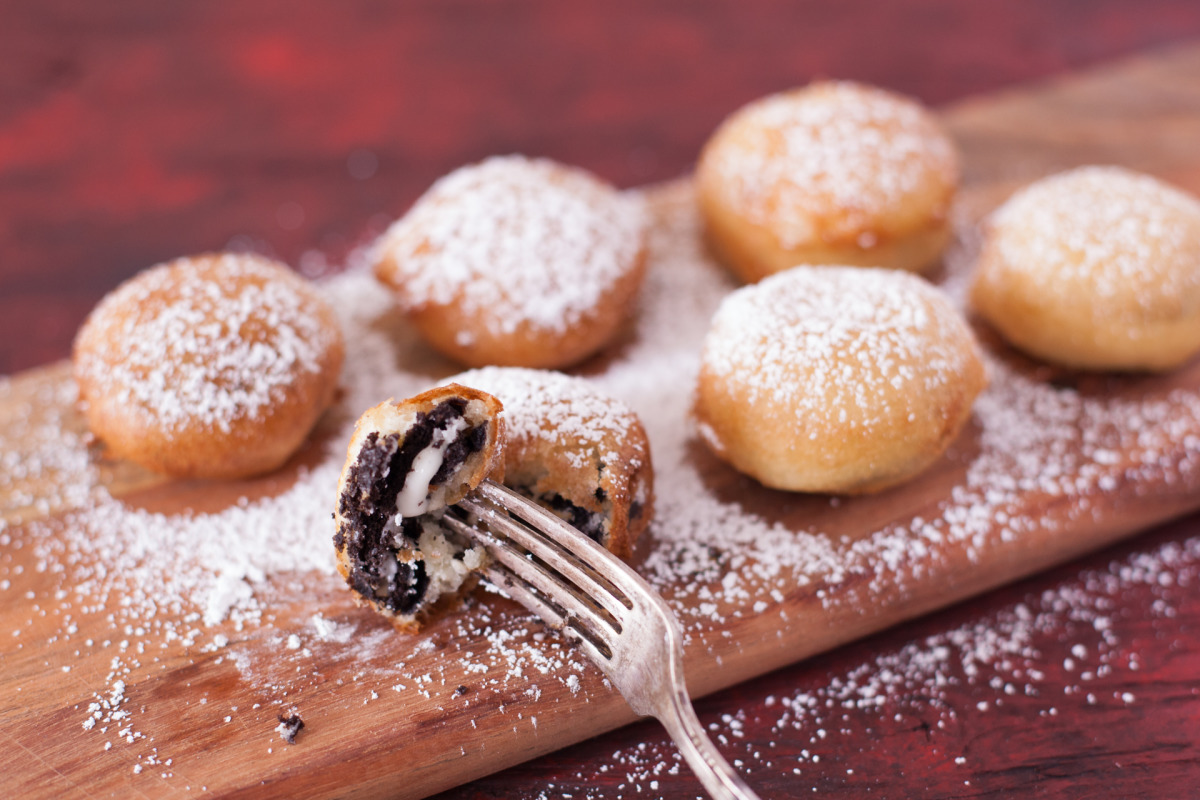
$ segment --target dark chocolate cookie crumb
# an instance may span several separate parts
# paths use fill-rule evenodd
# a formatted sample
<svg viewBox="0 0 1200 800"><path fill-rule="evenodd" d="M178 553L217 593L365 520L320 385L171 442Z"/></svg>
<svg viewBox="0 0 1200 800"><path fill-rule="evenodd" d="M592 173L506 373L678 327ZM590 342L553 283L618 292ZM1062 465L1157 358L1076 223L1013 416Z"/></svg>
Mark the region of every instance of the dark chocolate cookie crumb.
<svg viewBox="0 0 1200 800"><path fill-rule="evenodd" d="M304 728L305 724L297 712L293 712L287 715L281 714L278 715L279 724L275 729L280 735L289 745L295 744L298 733Z"/></svg>
<svg viewBox="0 0 1200 800"><path fill-rule="evenodd" d="M591 539L603 545L605 532L605 518L603 514L593 512L574 503L557 493L536 498L542 505L552 511L566 522L579 530Z"/></svg>

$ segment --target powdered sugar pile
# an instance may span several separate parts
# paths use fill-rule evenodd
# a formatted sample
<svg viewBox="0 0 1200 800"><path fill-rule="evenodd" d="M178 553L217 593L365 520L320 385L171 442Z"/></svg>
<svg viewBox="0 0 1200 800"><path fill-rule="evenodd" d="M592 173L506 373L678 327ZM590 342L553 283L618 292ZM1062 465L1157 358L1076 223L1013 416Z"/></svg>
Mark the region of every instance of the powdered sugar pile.
<svg viewBox="0 0 1200 800"><path fill-rule="evenodd" d="M49 382L38 390L52 409L37 411L0 450L21 450L24 471L0 475L5 516L13 512L12 498L53 481L65 487L46 509L77 509L63 519L0 532L0 581L21 582L28 577L12 561L32 554L32 568L51 577L48 593L25 602L59 626L53 644L113 666L78 678L92 682L78 698L79 723L92 733L117 725L124 737L103 740L136 748L139 767L165 763L146 730L139 730L143 684L168 656L192 658L200 674L227 669L254 694L286 711L306 698L345 698L394 719L471 707L477 692L504 696L503 722L523 734L554 719L554 706L531 708L542 696L590 698L598 680L574 649L519 613L497 611L488 596L470 603L434 638L398 637L368 614L349 612L348 592L332 573L332 511L345 443L358 413L388 397L413 395L453 373L454 367L428 358L387 324L390 304L362 267L323 283L323 292L340 316L349 342L342 399L323 424L328 432L311 459L285 482L211 513L158 513L110 496L75 427L69 384ZM649 270L633 339L585 371L591 384L632 406L649 432L656 468L657 514L639 570L668 597L691 643L723 657L721 632L810 593L831 612L869 608L873 598L901 596L940 575L952 550L985 565L1012 542L1089 520L1092 500L1119 485L1146 479L1170 486L1195 486L1200 448L1200 403L1192 392L1127 391L1116 399L1038 382L1002 360L989 356L993 383L976 405L975 432L949 454L943 493L918 513L871 520L872 501L777 495L708 465L686 417L710 316L734 285L703 253L690 187L683 184L655 193ZM986 631L1002 619L966 631L949 643L978 662L997 663L1007 652ZM319 735L320 716L304 706L305 732L293 752ZM261 746L278 745L273 710ZM251 712L213 708L217 724ZM1030 509L1030 493L1058 501ZM330 673L337 674L337 693L328 694ZM341 608L314 607L313 596ZM6 398L18 387L0 383ZM893 669L873 662L865 671Z"/></svg>
<svg viewBox="0 0 1200 800"><path fill-rule="evenodd" d="M0 378L0 401L14 412L14 419L23 421L21 435L10 441L6 440L0 452L0 490L4 491L3 517L0 521L0 531L4 530L5 520L13 523L26 518L44 516L85 505L93 497L99 477L89 460L84 444L85 435L81 421L71 410L78 397L75 383L69 380L39 381L20 385L8 378Z"/></svg>
<svg viewBox="0 0 1200 800"><path fill-rule="evenodd" d="M507 334L523 327L560 334L587 316L612 292L612 287L634 268L643 236L644 209L638 197L620 194L584 172L545 161L513 156L489 158L477 165L463 167L436 182L407 215L391 227L378 246L387 259L389 278L404 306L414 309L450 305L494 334Z"/></svg>

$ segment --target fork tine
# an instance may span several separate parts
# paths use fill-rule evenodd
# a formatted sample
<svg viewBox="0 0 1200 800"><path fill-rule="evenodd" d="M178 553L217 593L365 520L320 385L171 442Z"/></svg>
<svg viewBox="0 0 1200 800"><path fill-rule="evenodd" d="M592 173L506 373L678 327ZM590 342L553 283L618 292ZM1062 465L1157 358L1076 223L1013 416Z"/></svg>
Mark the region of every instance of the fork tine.
<svg viewBox="0 0 1200 800"><path fill-rule="evenodd" d="M483 543L488 553L510 573L524 582L561 609L560 615L565 621L574 616L593 629L593 636L606 639L606 632L620 632L620 622L605 614L605 609L596 605L589 596L581 595L579 588L560 578L551 570L533 562L510 544L485 532L486 538ZM461 535L472 536L475 531L468 525L450 515L445 515L442 522ZM505 534L518 524L500 517L487 519L489 524L495 524Z"/></svg>
<svg viewBox="0 0 1200 800"><path fill-rule="evenodd" d="M599 666L612 660L613 652L609 642L603 638L596 636L583 625L578 617L564 614L554 603L546 600L543 595L527 586L516 576L501 566L493 564L485 569L485 574L494 585L508 593L511 598L536 614L553 628L574 637L590 659Z"/></svg>
<svg viewBox="0 0 1200 800"><path fill-rule="evenodd" d="M526 498L513 499L508 496L511 492L504 490L505 494L484 494L482 486L457 505L481 517L497 517L502 523L510 520L518 524L517 528L504 531L513 541L549 563L565 562L565 569L578 571L571 576L578 581L583 589L589 591L603 590L611 593L613 589L609 582L586 558L582 543L591 541L560 519L539 506L534 505ZM558 540L566 532L572 539L572 544L580 544L580 552L567 548Z"/></svg>
<svg viewBox="0 0 1200 800"><path fill-rule="evenodd" d="M567 617L563 609L555 604L544 600L541 594L528 588L519 578L501 567L492 564L485 568L485 573L490 581L498 588L506 592L515 600L533 611L548 624L559 630L566 628Z"/></svg>
<svg viewBox="0 0 1200 800"><path fill-rule="evenodd" d="M642 580L632 569L615 557L599 543L584 535L552 513L502 485L489 479L483 481L468 498L476 495L523 520L575 563L586 570L593 580L610 588L627 608L634 609L643 593L641 588ZM555 533L568 530L573 538L571 548L567 549L560 544Z"/></svg>
<svg viewBox="0 0 1200 800"><path fill-rule="evenodd" d="M486 481L476 491L501 506L503 510L479 501L471 494L457 505L496 526L501 532L519 546L525 548L567 579L565 583L578 587L578 592L604 607L614 619L623 624L634 604L628 593L604 571L587 560L588 546L599 546L555 516L521 498L521 504L512 503L507 496L493 491L494 500L480 490L493 488ZM568 549L554 537L554 533L571 535L574 549ZM505 511L513 513L529 524L523 525L510 519Z"/></svg>
<svg viewBox="0 0 1200 800"><path fill-rule="evenodd" d="M539 533L544 533L547 541L557 549L562 550L569 558L586 568L602 581L612 583L612 576L607 568L612 560L607 550L548 510L506 487L489 479L484 481L466 498L470 502L481 498L518 519L522 520ZM575 546L567 550L553 534L569 531L572 537L576 537Z"/></svg>
<svg viewBox="0 0 1200 800"><path fill-rule="evenodd" d="M486 479L458 505L462 507L469 503L509 522L506 511L529 524L517 524L514 529L514 541L521 546L534 545L544 552L547 547L577 567L576 576L582 569L590 581L578 581L586 593L605 600L612 598L624 605L623 609L607 606L627 626L648 615L666 620L667 626L676 625L675 617L666 603L634 570L602 546L545 509L494 481ZM570 537L570 550L559 542L564 534ZM481 505L479 497L487 501Z"/></svg>
<svg viewBox="0 0 1200 800"><path fill-rule="evenodd" d="M493 584L507 592L512 598L532 611L554 628L572 634L590 650L589 655L599 663L610 660L614 655L609 637L621 629L599 615L602 611L584 603L574 592L522 556L508 544L474 528L453 516L445 515L442 520L451 530L482 544L494 561L485 568L485 573Z"/></svg>

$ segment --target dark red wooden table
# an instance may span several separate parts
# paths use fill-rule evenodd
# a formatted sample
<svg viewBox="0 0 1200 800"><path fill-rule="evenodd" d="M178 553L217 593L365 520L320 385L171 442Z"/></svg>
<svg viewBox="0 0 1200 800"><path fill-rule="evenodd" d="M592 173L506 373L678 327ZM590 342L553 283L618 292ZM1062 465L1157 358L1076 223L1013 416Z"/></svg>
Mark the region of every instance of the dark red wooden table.
<svg viewBox="0 0 1200 800"><path fill-rule="evenodd" d="M622 185L637 185L687 172L703 140L725 114L752 98L823 75L879 83L937 104L1200 36L1200 4L1194 1L966 3L959 0L808 2L389 3L71 2L0 2L0 375L64 358L77 325L103 293L142 267L179 254L232 246L271 252L310 273L323 271L397 215L439 174L487 154L520 151L582 165ZM1195 797L1200 789L1200 519L1194 516L1076 564L702 701L697 710L766 797L873 796ZM446 797L695 797L700 791L659 727L646 722L452 791Z"/></svg>

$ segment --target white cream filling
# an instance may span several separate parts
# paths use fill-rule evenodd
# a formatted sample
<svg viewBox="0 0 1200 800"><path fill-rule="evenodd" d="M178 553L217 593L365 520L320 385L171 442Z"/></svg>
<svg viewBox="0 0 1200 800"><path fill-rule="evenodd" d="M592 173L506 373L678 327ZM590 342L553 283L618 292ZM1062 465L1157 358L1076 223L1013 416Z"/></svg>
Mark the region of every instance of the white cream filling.
<svg viewBox="0 0 1200 800"><path fill-rule="evenodd" d="M456 417L447 428L435 430L430 445L417 455L405 480L404 486L397 498L396 511L400 517L417 517L429 511L430 483L443 464L445 449L458 438L461 433L469 427L465 417Z"/></svg>

